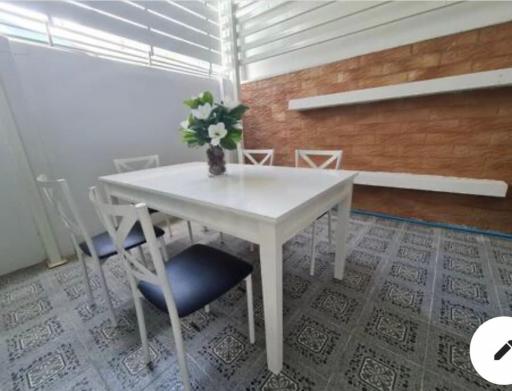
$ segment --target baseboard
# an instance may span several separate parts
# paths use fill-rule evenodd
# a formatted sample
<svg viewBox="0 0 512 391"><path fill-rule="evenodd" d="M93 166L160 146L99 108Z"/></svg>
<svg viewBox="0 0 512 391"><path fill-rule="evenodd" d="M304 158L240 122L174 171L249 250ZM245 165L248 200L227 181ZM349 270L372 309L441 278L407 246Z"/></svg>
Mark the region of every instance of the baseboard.
<svg viewBox="0 0 512 391"><path fill-rule="evenodd" d="M489 236L496 237L504 239L512 240L512 234L505 233L497 231L489 230L485 230L474 227L452 224L438 222L434 222L426 221L414 218L410 218L402 217L391 215L385 213L369 211L357 209L352 209L352 213L358 214L378 217L400 221L408 222L416 224L434 227L454 230L477 234L481 234Z"/></svg>

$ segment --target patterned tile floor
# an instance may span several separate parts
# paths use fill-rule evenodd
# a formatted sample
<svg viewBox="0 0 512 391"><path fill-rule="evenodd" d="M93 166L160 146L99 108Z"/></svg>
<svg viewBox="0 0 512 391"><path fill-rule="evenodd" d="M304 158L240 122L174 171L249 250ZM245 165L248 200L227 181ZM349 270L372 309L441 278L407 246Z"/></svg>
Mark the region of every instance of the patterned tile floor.
<svg viewBox="0 0 512 391"><path fill-rule="evenodd" d="M266 370L261 291L257 252L250 252L248 243L228 236L222 245L216 232L202 233L196 225L196 234L202 241L235 253L255 265L255 305L258 342L250 346L247 335L245 291L242 284L211 305L211 313L197 312L182 321L193 385L196 390L286 390L442 391L506 389L487 383L474 372L469 359L468 344L473 331L487 318L512 313L512 241L372 217L353 213L349 238L350 253L344 279L338 282L332 278L333 254L326 241L326 221L320 225L316 275L309 277L308 232L301 233L284 246L284 319L285 363L283 372L276 377ZM116 311L120 319L119 326L112 327L99 294L98 274L91 266L96 305L87 302L78 264L73 262L52 271L41 265L0 277L0 390L159 390L181 390L174 347L166 317L145 304L153 363L151 369L142 365L137 325L130 292L119 259L113 258L107 262L107 279ZM184 223L176 223L174 240L169 243L169 252L176 253L188 245Z"/></svg>

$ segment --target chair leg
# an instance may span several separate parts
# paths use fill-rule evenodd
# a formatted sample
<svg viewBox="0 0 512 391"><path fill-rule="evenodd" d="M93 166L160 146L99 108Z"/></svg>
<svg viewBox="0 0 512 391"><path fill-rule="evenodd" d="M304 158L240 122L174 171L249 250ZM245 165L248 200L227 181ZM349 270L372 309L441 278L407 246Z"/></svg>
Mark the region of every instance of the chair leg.
<svg viewBox="0 0 512 391"><path fill-rule="evenodd" d="M94 300L91 287L89 278L87 268L84 257L83 256L80 250L77 250L77 256L80 263L82 267L83 271L85 287L86 287L86 291L89 302L91 302Z"/></svg>
<svg viewBox="0 0 512 391"><path fill-rule="evenodd" d="M136 314L138 325L142 346L143 356L144 362L147 366L150 362L149 346L146 327L144 314L141 301L141 297L137 294L137 290L136 283L133 277L130 273L127 273L131 287L132 292L135 306Z"/></svg>
<svg viewBox="0 0 512 391"><path fill-rule="evenodd" d="M139 253L139 255L145 266L147 267L149 266L146 257L142 248L142 246L138 246L137 248Z"/></svg>
<svg viewBox="0 0 512 391"><path fill-rule="evenodd" d="M330 209L328 212L328 242L330 248L332 245L332 214Z"/></svg>
<svg viewBox="0 0 512 391"><path fill-rule="evenodd" d="M162 235L162 237L159 238L161 246L162 253L164 261L164 262L168 260L169 258L169 257L166 245L165 240Z"/></svg>
<svg viewBox="0 0 512 391"><path fill-rule="evenodd" d="M253 344L255 343L255 336L254 315L253 298L252 279L252 275L245 278L246 288L247 299L248 319L249 335L250 343Z"/></svg>
<svg viewBox="0 0 512 391"><path fill-rule="evenodd" d="M171 318L171 325L176 347L177 358L182 380L184 391L191 391L191 388L189 374L187 366L186 358L181 329L181 326L179 320L177 322L173 322Z"/></svg>
<svg viewBox="0 0 512 391"><path fill-rule="evenodd" d="M220 240L223 245L224 243L224 236L222 232L220 232Z"/></svg>
<svg viewBox="0 0 512 391"><path fill-rule="evenodd" d="M194 240L193 233L191 223L190 221L187 221L188 232L189 234L189 238L192 244L193 242L194 244Z"/></svg>
<svg viewBox="0 0 512 391"><path fill-rule="evenodd" d="M311 256L310 271L310 275L312 276L314 275L315 265L315 261L316 255L315 257L316 237L315 233L316 229L316 221L312 223L312 228L311 247Z"/></svg>
<svg viewBox="0 0 512 391"><path fill-rule="evenodd" d="M103 269L99 263L98 261L98 263L100 280L101 289L103 293L104 299L111 319L114 325L117 326L117 319L114 312L112 302L109 293L105 278Z"/></svg>
<svg viewBox="0 0 512 391"><path fill-rule="evenodd" d="M166 217L166 222L168 229L169 233L169 237L172 238L173 234L172 233L172 228L170 218Z"/></svg>

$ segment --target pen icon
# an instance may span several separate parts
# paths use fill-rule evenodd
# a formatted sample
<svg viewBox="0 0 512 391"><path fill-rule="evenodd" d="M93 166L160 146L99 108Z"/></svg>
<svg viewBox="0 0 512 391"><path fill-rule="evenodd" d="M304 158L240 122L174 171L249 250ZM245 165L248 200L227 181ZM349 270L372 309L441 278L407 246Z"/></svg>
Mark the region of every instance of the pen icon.
<svg viewBox="0 0 512 391"><path fill-rule="evenodd" d="M512 349L512 340L510 340L505 344L498 350L494 356L494 360L498 361L499 360L507 353Z"/></svg>

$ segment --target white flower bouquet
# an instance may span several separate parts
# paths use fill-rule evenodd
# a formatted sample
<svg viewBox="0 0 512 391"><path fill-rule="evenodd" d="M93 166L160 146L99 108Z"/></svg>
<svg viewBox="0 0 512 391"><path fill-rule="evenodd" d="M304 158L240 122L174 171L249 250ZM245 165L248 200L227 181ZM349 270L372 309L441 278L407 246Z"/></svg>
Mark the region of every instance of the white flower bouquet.
<svg viewBox="0 0 512 391"><path fill-rule="evenodd" d="M184 103L192 110L187 119L180 124L183 141L190 147L208 145L213 146L219 146L225 149L232 150L236 149L237 143L241 141L242 131L241 120L248 107L242 104L230 105L223 102L214 102L213 96L210 92L206 91L195 97L185 100Z"/></svg>
<svg viewBox="0 0 512 391"><path fill-rule="evenodd" d="M196 147L205 145L209 146L207 152L209 171L212 176L223 174L225 171L224 149L232 150L236 148L241 139L242 133L241 119L248 107L241 104L232 105L221 102L214 102L213 96L210 92L206 91L197 96L183 101L191 110L191 112L186 120L182 122L180 130L182 135L183 140L189 147Z"/></svg>

